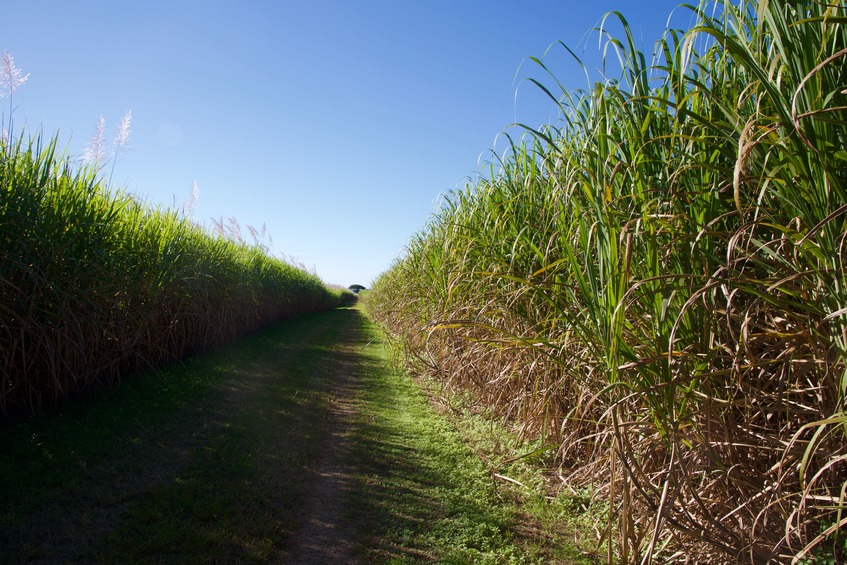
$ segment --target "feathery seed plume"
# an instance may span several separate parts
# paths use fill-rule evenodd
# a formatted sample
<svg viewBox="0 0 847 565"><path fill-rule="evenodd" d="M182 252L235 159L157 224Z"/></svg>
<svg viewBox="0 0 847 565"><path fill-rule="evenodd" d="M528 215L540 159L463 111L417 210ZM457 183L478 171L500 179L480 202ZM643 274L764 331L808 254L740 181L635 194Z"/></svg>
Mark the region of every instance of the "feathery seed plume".
<svg viewBox="0 0 847 565"><path fill-rule="evenodd" d="M128 146L130 134L131 114L131 110L126 112L116 132L112 153L112 165L110 175L109 174L108 186L111 186L115 167L118 158L118 154L120 150Z"/></svg>
<svg viewBox="0 0 847 565"><path fill-rule="evenodd" d="M258 247L262 244L261 243L259 237L259 233L257 229L251 225L248 225L247 228L251 236L255 246Z"/></svg>
<svg viewBox="0 0 847 565"><path fill-rule="evenodd" d="M218 236L224 236L225 232L225 226L224 221L222 215L219 219L211 218L213 224L213 228L215 232Z"/></svg>
<svg viewBox="0 0 847 565"><path fill-rule="evenodd" d="M13 58L7 49L0 58L0 97L9 94L9 118L8 136L11 140L13 130L12 126L13 100L14 95L19 87L27 81L30 75L28 74L22 76L20 70L15 66Z"/></svg>
<svg viewBox="0 0 847 565"><path fill-rule="evenodd" d="M102 115L98 121L93 134L83 153L82 157L84 162L90 165L96 165L104 159L105 155L105 120Z"/></svg>
<svg viewBox="0 0 847 565"><path fill-rule="evenodd" d="M2 91L0 91L0 97L7 95L14 95L19 87L25 83L31 74L22 75L20 70L15 65L14 60L8 50L3 52L0 64L0 87L2 87Z"/></svg>
<svg viewBox="0 0 847 565"><path fill-rule="evenodd" d="M241 225L235 217L228 217L229 226L227 226L227 231L230 238L232 240L239 243L243 243L244 241Z"/></svg>
<svg viewBox="0 0 847 565"><path fill-rule="evenodd" d="M188 214L188 216L193 218L195 210L199 203L200 193L198 184L195 178L192 187L186 197L183 207L184 211Z"/></svg>
<svg viewBox="0 0 847 565"><path fill-rule="evenodd" d="M131 116L131 110L126 112L116 132L113 151L116 155L119 150L128 146L130 134L130 127L132 115Z"/></svg>

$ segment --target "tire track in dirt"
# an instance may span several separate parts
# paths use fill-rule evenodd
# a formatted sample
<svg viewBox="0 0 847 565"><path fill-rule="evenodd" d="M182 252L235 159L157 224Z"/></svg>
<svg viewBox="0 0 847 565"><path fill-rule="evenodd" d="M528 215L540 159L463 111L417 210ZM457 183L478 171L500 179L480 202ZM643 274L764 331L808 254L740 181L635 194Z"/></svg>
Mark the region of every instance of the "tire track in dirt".
<svg viewBox="0 0 847 565"><path fill-rule="evenodd" d="M294 565L343 564L359 563L356 554L357 533L350 523L347 510L348 499L355 484L354 470L349 456L351 449L351 431L354 417L358 410L358 389L356 385L355 332L348 331L333 379L332 403L329 409L327 427L320 450L320 455L313 466L305 470L313 475L312 483L308 488L302 505L303 525L291 538L292 543L281 562Z"/></svg>

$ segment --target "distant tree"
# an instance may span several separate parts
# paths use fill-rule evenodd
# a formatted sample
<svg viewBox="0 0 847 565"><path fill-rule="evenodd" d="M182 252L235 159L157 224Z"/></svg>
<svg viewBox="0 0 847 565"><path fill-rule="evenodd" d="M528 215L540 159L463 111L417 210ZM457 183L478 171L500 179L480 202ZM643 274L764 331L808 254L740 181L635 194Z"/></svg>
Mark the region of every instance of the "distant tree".
<svg viewBox="0 0 847 565"><path fill-rule="evenodd" d="M363 286L358 284L353 284L348 287L351 291L358 294L361 290L366 290L366 287Z"/></svg>

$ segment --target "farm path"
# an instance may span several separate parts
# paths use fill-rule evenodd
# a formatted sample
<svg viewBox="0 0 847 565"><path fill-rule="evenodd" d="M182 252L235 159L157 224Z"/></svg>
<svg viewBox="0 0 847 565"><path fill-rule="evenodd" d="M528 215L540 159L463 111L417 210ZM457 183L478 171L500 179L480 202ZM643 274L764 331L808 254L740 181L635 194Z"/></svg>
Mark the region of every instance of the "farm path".
<svg viewBox="0 0 847 565"><path fill-rule="evenodd" d="M306 466L306 474L312 477L304 493L304 500L300 506L300 521L302 525L291 537L291 544L274 560L293 565L307 565L356 563L355 551L358 535L348 519L348 501L355 483L355 470L350 462L351 436L354 415L361 409L356 399L359 395L353 362L339 360L333 374L327 424L317 457L312 465ZM360 345L358 332L351 328L346 328L342 339L338 339L337 346L348 353L356 353L351 350Z"/></svg>
<svg viewBox="0 0 847 565"><path fill-rule="evenodd" d="M341 486L349 470L341 456L345 443L344 399L356 394L352 387L357 361L353 349L364 318L358 310L341 309L285 322L242 341L156 372L136 376L117 386L27 421L0 426L0 563L114 562L212 562L351 563L354 531L341 526L345 498Z"/></svg>
<svg viewBox="0 0 847 565"><path fill-rule="evenodd" d="M568 562L547 559L544 541L515 527L516 510L493 488L491 475L463 442L450 423L432 409L420 387L408 376L393 369L383 335L358 308L343 308L286 322L239 342L159 371L127 379L125 383L24 422L0 425L0 563L255 562L284 564L422 562L523 562L528 547L531 562Z"/></svg>

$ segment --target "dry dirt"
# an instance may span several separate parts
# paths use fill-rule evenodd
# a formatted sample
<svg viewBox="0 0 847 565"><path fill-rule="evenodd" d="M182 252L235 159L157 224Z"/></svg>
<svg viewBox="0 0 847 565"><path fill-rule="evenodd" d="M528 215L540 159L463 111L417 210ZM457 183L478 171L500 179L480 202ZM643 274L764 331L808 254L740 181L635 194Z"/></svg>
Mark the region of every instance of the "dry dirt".
<svg viewBox="0 0 847 565"><path fill-rule="evenodd" d="M346 523L345 503L351 488L353 478L347 455L350 448L350 438L348 432L352 424L351 420L356 410L356 393L351 374L345 371L336 378L327 432L321 450L321 455L313 468L307 469L315 476L306 493L306 499L302 507L304 526L292 536L292 545L280 561L291 565L326 564L350 564L359 562L354 555L356 534Z"/></svg>

